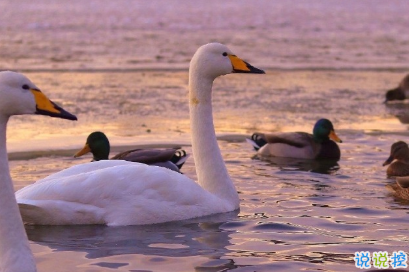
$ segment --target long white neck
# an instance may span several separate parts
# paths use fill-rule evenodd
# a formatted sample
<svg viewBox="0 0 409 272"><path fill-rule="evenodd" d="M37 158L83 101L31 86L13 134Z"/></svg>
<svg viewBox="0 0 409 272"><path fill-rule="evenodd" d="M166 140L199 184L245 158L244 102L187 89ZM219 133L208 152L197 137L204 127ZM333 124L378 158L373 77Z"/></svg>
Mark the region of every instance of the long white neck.
<svg viewBox="0 0 409 272"><path fill-rule="evenodd" d="M203 188L215 195L227 201L237 209L239 206L239 198L235 187L228 173L222 157L220 151L217 141L213 122L211 89L213 84L213 78L207 78L199 74L196 69L190 69L189 80L189 96L190 116L193 154L196 167L198 182Z"/></svg>
<svg viewBox="0 0 409 272"><path fill-rule="evenodd" d="M13 186L9 171L8 160L6 145L6 128L8 120L8 117L0 116L0 272L32 272L36 271L36 267L34 259L30 249L27 237L15 197Z"/></svg>

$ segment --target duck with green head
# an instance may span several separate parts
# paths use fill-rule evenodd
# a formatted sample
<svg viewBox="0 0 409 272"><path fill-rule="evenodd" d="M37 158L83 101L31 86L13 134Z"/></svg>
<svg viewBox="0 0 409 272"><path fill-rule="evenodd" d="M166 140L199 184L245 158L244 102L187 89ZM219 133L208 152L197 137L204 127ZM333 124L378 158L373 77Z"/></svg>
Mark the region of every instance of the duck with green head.
<svg viewBox="0 0 409 272"><path fill-rule="evenodd" d="M339 147L335 142L342 142L336 134L332 123L327 119L319 119L316 123L313 129L313 134L302 132L272 133L254 133L247 141L251 143L260 156L267 156L282 157L302 159L324 159L339 160L341 155Z"/></svg>
<svg viewBox="0 0 409 272"><path fill-rule="evenodd" d="M111 160L123 160L142 163L150 165L154 165L163 167L179 172L184 163L188 157L185 151L181 149L167 148L169 149L135 149L122 152L111 158ZM87 139L84 147L73 156L75 157L79 157L90 152L93 154L93 161L109 160L110 148L110 144L106 135L103 132L97 131L90 134Z"/></svg>

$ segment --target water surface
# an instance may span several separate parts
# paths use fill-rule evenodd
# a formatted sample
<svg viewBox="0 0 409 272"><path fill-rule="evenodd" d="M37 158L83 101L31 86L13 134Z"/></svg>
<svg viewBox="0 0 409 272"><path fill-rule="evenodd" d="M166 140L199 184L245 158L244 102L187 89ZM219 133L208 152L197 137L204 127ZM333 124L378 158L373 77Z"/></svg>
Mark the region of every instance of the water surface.
<svg viewBox="0 0 409 272"><path fill-rule="evenodd" d="M239 56L256 66L267 70L267 75L228 75L215 80L213 100L215 124L223 157L240 195L240 211L187 221L150 226L112 228L101 226L50 227L26 226L39 271L139 271L356 271L353 259L355 251L408 251L408 203L393 197L385 186L393 181L386 178L382 164L389 154L390 145L397 140L408 141L409 103L382 104L385 90L396 86L409 69L409 6L406 0L328 0L278 1L262 0L194 0L142 1L120 0L59 1L45 0L1 0L0 5L2 12L0 27L0 68L23 71L50 97L80 118L77 122L34 116L13 117L9 124L8 145L12 176L17 190L41 178L71 166L89 161L90 156L73 160L72 155L83 145L88 134L95 130L103 130L110 138L114 153L133 147L146 146L181 146L191 153L187 95L187 68L192 55L199 46L214 41L225 43ZM259 160L244 139L255 131L311 131L316 120L323 117L331 119L341 140L342 158L336 165L289 160ZM182 170L188 177L196 178L192 156Z"/></svg>
<svg viewBox="0 0 409 272"><path fill-rule="evenodd" d="M354 271L354 252L359 251L406 251L409 238L407 234L408 214L407 203L393 197L385 186L394 181L387 179L382 163L389 155L390 144L398 140L406 140L409 134L405 119L406 103L383 105L384 90L402 77L403 73L359 71L267 71L267 75L229 75L216 80L214 88L214 116L220 147L228 169L240 194L240 211L181 222L148 226L134 226L114 228L98 226L25 227L40 271L309 271ZM89 132L102 129L110 137L114 153L135 146L162 146L181 145L191 154L187 99L187 72L160 72L96 73L27 73L41 89L70 111L78 114L79 121L75 122L35 116L12 117L8 133L11 170L16 190L50 174L73 165L89 161L90 156L77 159L71 157L83 144ZM283 160L262 161L254 157L255 153L243 139L255 131L310 131L316 120L323 117L332 120L338 135L345 142L341 144L342 158L337 164ZM185 175L196 179L192 156L183 168Z"/></svg>

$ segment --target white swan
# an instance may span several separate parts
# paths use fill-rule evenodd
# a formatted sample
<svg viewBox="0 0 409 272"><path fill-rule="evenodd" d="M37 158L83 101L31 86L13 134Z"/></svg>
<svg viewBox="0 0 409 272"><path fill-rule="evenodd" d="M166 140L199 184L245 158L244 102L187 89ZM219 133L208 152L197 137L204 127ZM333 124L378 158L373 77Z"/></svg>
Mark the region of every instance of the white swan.
<svg viewBox="0 0 409 272"><path fill-rule="evenodd" d="M234 72L245 73L265 73L238 58L224 44L212 43L200 47L191 60L189 72L189 97L193 152L198 179L198 183L178 173L164 168L123 161L99 161L75 166L50 176L18 191L16 195L24 222L36 224L88 224L133 225L151 224L192 218L235 210L239 208L239 198L235 187L227 171L216 140L212 116L211 94L213 81L218 76Z"/></svg>
<svg viewBox="0 0 409 272"><path fill-rule="evenodd" d="M12 115L31 114L39 114L76 120L76 117L65 111L52 102L27 78L21 74L8 71L0 72L0 272L29 272L36 271L34 259L30 249L24 227L15 198L13 186L9 171L6 143L6 131L8 120Z"/></svg>

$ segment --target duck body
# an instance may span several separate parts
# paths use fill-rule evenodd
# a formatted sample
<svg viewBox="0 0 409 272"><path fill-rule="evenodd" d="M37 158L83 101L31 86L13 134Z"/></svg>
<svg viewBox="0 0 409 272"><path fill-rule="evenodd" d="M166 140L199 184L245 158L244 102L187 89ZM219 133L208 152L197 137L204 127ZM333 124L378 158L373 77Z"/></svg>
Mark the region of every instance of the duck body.
<svg viewBox="0 0 409 272"><path fill-rule="evenodd" d="M238 193L228 173L219 149L213 124L211 96L213 82L218 76L234 72L239 73L265 73L236 57L225 45L212 43L203 46L198 49L192 59L189 70L189 99L193 153L198 181L196 182L179 173L160 167L118 160L106 160L74 166L24 188L16 193L23 220L32 224L51 224L55 225L80 224L106 224L111 226L152 224L192 218L237 210L240 204Z"/></svg>
<svg viewBox="0 0 409 272"><path fill-rule="evenodd" d="M400 199L405 200L409 200L409 176L404 176L400 177L396 177L396 182L391 184L388 184L387 187L392 193L393 196Z"/></svg>
<svg viewBox="0 0 409 272"><path fill-rule="evenodd" d="M399 160L401 161L396 161L389 165L386 171L388 177L398 177L409 176L409 161L405 161Z"/></svg>
<svg viewBox="0 0 409 272"><path fill-rule="evenodd" d="M171 148L166 149L135 149L122 152L118 154L111 158L111 160L124 160L134 162L145 163L143 164L158 166L162 167L167 168L174 171L179 172L181 168L186 161L189 156L185 150L181 149Z"/></svg>
<svg viewBox="0 0 409 272"><path fill-rule="evenodd" d="M409 176L409 148L406 142L400 141L399 141L392 144L389 158L383 163L383 166L389 165L386 171L388 177L396 176L398 177Z"/></svg>
<svg viewBox="0 0 409 272"><path fill-rule="evenodd" d="M340 149L334 141L342 142L335 133L332 123L327 119L319 119L314 127L313 134L302 132L272 133L254 133L249 141L257 151L258 155L263 156L285 157L289 158L306 159L322 159L339 160L341 155Z"/></svg>
<svg viewBox="0 0 409 272"><path fill-rule="evenodd" d="M393 196L399 199L404 200L409 200L409 189L407 188L402 187L400 183L399 178L397 178L397 180L395 183L389 184L386 186ZM400 177L403 178L405 177Z"/></svg>
<svg viewBox="0 0 409 272"><path fill-rule="evenodd" d="M387 91L385 97L385 103L391 101L401 101L406 99L409 98L409 74L403 78L398 87L395 88Z"/></svg>
<svg viewBox="0 0 409 272"><path fill-rule="evenodd" d="M184 150L177 148L169 148L167 149L135 149L122 152L111 158L111 160L123 160L142 163L150 165L154 165L167 168L180 173L181 168L189 156L188 156ZM93 154L93 161L108 160L110 151L110 144L108 138L103 132L95 131L90 134L87 138L86 143L83 148L74 155L74 157L79 157L90 152Z"/></svg>

